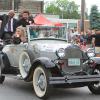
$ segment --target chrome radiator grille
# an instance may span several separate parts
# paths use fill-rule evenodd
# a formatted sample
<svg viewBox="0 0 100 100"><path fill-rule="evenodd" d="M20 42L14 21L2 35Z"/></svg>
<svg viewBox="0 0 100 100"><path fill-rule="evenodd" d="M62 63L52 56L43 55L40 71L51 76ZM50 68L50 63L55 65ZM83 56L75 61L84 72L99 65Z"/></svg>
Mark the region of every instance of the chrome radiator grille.
<svg viewBox="0 0 100 100"><path fill-rule="evenodd" d="M78 58L82 59L82 52L79 48L75 48L71 47L73 48L66 48L65 51L65 57L66 59L71 58Z"/></svg>
<svg viewBox="0 0 100 100"><path fill-rule="evenodd" d="M72 74L76 72L80 72L78 71L82 70L82 51L77 47L72 47L74 46L67 48L65 50L65 58L64 56L65 62L64 60L65 64L64 67L62 69L65 73L69 73ZM72 58L73 59L74 58L75 59L79 59L80 61L80 65L76 66L78 65L74 66L69 66L68 64L68 60Z"/></svg>

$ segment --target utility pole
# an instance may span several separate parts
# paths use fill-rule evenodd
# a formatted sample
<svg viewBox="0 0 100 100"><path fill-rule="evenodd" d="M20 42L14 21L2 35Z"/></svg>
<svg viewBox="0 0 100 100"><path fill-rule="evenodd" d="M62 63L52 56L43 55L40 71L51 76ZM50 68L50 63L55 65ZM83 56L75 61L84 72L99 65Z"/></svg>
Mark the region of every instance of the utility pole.
<svg viewBox="0 0 100 100"><path fill-rule="evenodd" d="M81 32L84 32L84 23L85 11L85 0L81 0L81 23L80 21L81 25L80 24L81 27Z"/></svg>

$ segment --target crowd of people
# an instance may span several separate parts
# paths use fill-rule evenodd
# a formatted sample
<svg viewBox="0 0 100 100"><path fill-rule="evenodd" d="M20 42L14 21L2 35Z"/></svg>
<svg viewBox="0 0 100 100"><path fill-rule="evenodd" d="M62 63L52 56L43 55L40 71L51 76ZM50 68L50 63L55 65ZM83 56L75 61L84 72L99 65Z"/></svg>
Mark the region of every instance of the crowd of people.
<svg viewBox="0 0 100 100"><path fill-rule="evenodd" d="M68 36L68 38L69 40L67 41L72 42L76 44L81 47L81 48L85 50L85 49L89 48L94 47L98 49L99 49L99 53L100 51L100 34L96 34L96 31L95 30L91 30L89 29L85 32L80 32L80 34L77 30L77 28L76 28L73 30L70 29Z"/></svg>
<svg viewBox="0 0 100 100"><path fill-rule="evenodd" d="M0 15L0 39L5 40L10 39L16 36L16 37L20 37L20 38L24 43L26 41L24 37L25 37L25 29L26 25L30 25L30 24L34 23L34 21L32 17L31 15L30 17L30 12L27 10L23 10L19 15L19 19L16 19L14 18L15 14L14 10L11 10L7 13L9 14L6 14Z"/></svg>

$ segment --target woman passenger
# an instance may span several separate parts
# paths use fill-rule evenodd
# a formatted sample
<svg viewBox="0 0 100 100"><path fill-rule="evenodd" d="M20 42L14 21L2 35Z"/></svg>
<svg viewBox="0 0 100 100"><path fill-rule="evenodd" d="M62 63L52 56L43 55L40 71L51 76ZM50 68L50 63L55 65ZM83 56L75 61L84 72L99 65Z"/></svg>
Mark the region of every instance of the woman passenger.
<svg viewBox="0 0 100 100"><path fill-rule="evenodd" d="M26 32L24 28L25 27L20 26L18 27L17 27L14 35L13 36L13 37L17 37L20 38L21 42L26 42Z"/></svg>

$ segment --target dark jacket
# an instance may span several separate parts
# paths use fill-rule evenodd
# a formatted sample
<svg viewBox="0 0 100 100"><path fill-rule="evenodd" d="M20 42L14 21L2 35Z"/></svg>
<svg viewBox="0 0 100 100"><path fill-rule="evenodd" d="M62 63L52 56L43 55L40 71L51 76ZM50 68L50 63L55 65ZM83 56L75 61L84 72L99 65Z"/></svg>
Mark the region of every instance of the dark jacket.
<svg viewBox="0 0 100 100"><path fill-rule="evenodd" d="M17 26L21 26L26 27L26 25L30 25L29 21L31 21L31 23L34 23L33 18L29 17L27 22L24 18L23 20L23 18L18 21Z"/></svg>
<svg viewBox="0 0 100 100"><path fill-rule="evenodd" d="M95 45L96 47L100 47L100 34L95 34L91 35L91 38L95 38Z"/></svg>
<svg viewBox="0 0 100 100"><path fill-rule="evenodd" d="M25 26L31 24L24 19L20 19L17 24L17 26L20 26L27 27Z"/></svg>
<svg viewBox="0 0 100 100"><path fill-rule="evenodd" d="M4 29L6 25L8 22L9 16L5 14L4 15L0 15L0 20L2 20L2 22L0 32L0 38L2 38L4 31ZM13 20L13 28L14 32L15 32L17 25L17 21L14 17Z"/></svg>

